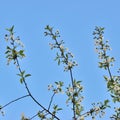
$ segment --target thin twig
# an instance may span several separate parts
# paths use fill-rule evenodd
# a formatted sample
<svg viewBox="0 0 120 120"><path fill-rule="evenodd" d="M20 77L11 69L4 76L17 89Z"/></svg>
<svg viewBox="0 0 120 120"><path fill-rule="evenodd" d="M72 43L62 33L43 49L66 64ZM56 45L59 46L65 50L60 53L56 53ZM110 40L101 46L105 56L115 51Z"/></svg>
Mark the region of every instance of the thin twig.
<svg viewBox="0 0 120 120"><path fill-rule="evenodd" d="M49 103L48 110L50 110L51 105L53 101L53 99L56 93L54 92L51 98Z"/></svg>
<svg viewBox="0 0 120 120"><path fill-rule="evenodd" d="M73 92L75 90L74 79L73 78L72 69L68 70L70 71L71 80L73 89ZM75 99L74 92L73 95L73 110L74 118L73 116L74 120L76 120L76 116L75 105L74 103Z"/></svg>
<svg viewBox="0 0 120 120"><path fill-rule="evenodd" d="M31 95L27 95L20 97L11 101L0 108L1 109L2 109L15 102L26 97L30 96Z"/></svg>
<svg viewBox="0 0 120 120"><path fill-rule="evenodd" d="M38 113L36 114L30 118L28 119L31 120L38 116ZM43 110L41 111L38 112L41 113L45 111Z"/></svg>
<svg viewBox="0 0 120 120"><path fill-rule="evenodd" d="M90 110L80 115L80 118L82 116L86 117L86 115L88 115L94 112L100 111L98 110L100 109L97 109L93 108L95 109L91 108Z"/></svg>
<svg viewBox="0 0 120 120"><path fill-rule="evenodd" d="M109 65L107 65L107 68L111 81L113 81L112 75ZM106 52L104 51L103 51L105 56L106 56ZM107 58L105 58L106 62L107 64Z"/></svg>
<svg viewBox="0 0 120 120"><path fill-rule="evenodd" d="M75 97L73 93L73 98L72 102L73 106L73 112L74 118L73 116L74 120L76 120L76 116L75 105L74 100L75 102ZM72 72L72 68L69 69L70 73L71 80L73 91L75 90L74 81ZM66 60L66 65L68 65L68 61L65 56L64 53L61 52L62 57ZM54 39L56 43L57 46L58 44L58 47L60 50L61 51L60 45L55 37ZM54 33L53 35L52 30L50 34L50 35L54 36Z"/></svg>
<svg viewBox="0 0 120 120"><path fill-rule="evenodd" d="M111 71L109 66L107 67L108 71L111 81L113 81L113 80L112 76Z"/></svg>

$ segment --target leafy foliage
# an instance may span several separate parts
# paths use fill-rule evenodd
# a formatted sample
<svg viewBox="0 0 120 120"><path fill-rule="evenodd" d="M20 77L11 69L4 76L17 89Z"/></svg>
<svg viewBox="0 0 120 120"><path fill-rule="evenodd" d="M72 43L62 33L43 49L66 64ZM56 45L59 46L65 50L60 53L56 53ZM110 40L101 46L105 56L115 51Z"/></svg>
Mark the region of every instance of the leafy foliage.
<svg viewBox="0 0 120 120"><path fill-rule="evenodd" d="M50 36L52 39L52 43L49 43L51 50L57 49L55 50L57 50L55 59L53 60L57 61L58 65L64 64L64 70L65 72L69 72L70 78L70 80L67 86L65 86L63 81L55 81L53 86L53 84L48 85L48 91L52 91L52 95L50 99L48 107L45 107L38 101L36 99L32 94L27 84L26 79L26 78L31 76L31 74L25 72L27 71L23 70L22 70L20 65L19 60L25 57L25 52L23 48L24 46L19 37L19 36L15 37L14 26L10 28L6 29L9 33L5 35L5 39L8 43L5 54L7 59L7 63L8 65L12 62L17 66L18 70L18 74L17 74L20 78L20 83L24 84L25 88L27 92L27 95L22 96L7 103L6 105L0 106L0 111L3 116L4 114L5 113L1 110L11 104L20 100L27 97L30 97L33 101L35 103L40 107L40 110L36 112L37 113L33 116L28 118L23 114L22 113L21 120L31 120L36 117L37 117L42 120L52 120L57 119L55 120L60 120L60 118L56 116L58 115L59 111L64 110L58 106L58 104L53 103L54 98L58 93L62 93L66 95L67 97L66 102L65 100L66 106L70 107L73 113L73 115L72 119L75 120L85 120L85 118L90 117L94 120L95 120L96 116L98 116L101 118L105 115L105 111L107 108L111 109L110 103L111 101L107 99L102 102L92 103L92 108L85 112L84 109L85 106L82 105L83 99L84 101L82 81L78 80L73 76L73 72L74 68L78 65L76 61L74 60L74 56L65 46L64 40L60 40L60 33L58 30L54 32L54 29L48 25L45 28L45 36ZM105 41L103 36L104 34L104 28L102 27L95 27L95 29L93 33L95 42L95 48L98 55L99 60L98 64L100 68L105 70L108 71L108 76L104 75L104 78L106 82L108 91L109 91L113 101L113 103L119 103L120 101L120 77L119 72L120 74L120 69L117 71L118 75L113 75L111 71L114 65L113 63L115 62L115 58L110 56L109 52L110 52L111 48L109 44L109 40ZM113 115L110 116L110 119L115 120L120 120L120 107L118 106L119 107L114 107L114 111Z"/></svg>
<svg viewBox="0 0 120 120"><path fill-rule="evenodd" d="M12 28L6 29L6 30L10 33L5 35L5 40L10 43L10 45L6 47L6 52L5 52L7 60L7 62L8 66L10 62L13 61L14 61L14 64L16 64L18 58L22 58L21 59L25 57L24 50L19 48L20 47L24 48L23 47L24 45L23 44L20 40L19 36L15 37L14 34L14 26L10 27Z"/></svg>
<svg viewBox="0 0 120 120"><path fill-rule="evenodd" d="M64 41L63 40L59 40L59 41L56 39L60 38L60 34L58 30L54 33L53 32L53 28L48 25L47 25L45 29L46 31L45 32L45 36L49 36L48 35L52 37L52 40L54 40L54 43L49 43L50 46L52 50L54 49L58 49L58 53L57 51L55 60L58 61L58 65L60 65L60 63L62 63L66 66L64 66L64 71L68 71L69 70L75 66L77 66L77 63L71 59L74 57L72 53L68 51L68 48L65 48L64 45Z"/></svg>
<svg viewBox="0 0 120 120"><path fill-rule="evenodd" d="M106 80L107 84L108 91L110 91L112 99L113 99L113 102L120 102L120 76L118 75L119 76L112 75L111 68L112 66L113 68L113 62L115 62L115 61L114 57L110 57L108 53L111 49L109 43L108 45L108 40L106 41L104 41L103 36L104 32L104 28L100 27L96 27L94 32L93 33L95 41L96 50L98 54L99 60L100 58L99 67L102 68L103 68L108 71L109 76L106 76L105 74L104 79ZM120 107L115 111L117 115L113 115L118 117L116 118L115 119L115 120L118 119L120 119L120 115L118 115L118 113L120 114L118 111L119 111ZM118 72L119 74L119 71Z"/></svg>

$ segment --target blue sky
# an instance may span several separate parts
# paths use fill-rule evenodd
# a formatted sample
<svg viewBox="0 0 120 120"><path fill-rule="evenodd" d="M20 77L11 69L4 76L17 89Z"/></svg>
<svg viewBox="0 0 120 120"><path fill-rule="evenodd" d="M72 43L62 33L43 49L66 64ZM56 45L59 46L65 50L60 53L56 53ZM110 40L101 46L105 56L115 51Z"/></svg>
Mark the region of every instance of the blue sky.
<svg viewBox="0 0 120 120"><path fill-rule="evenodd" d="M68 73L63 73L63 66L57 66L57 62L54 62L55 55L55 51L51 51L48 45L51 39L44 37L44 30L45 26L49 24L60 31L61 37L65 42L65 44L75 56L75 60L78 62L79 66L74 69L74 77L79 80L83 81L82 83L84 87L84 92L83 94L85 97L83 104L85 107L85 111L91 108L91 103L101 101L105 99L109 98L104 79L103 80L103 75L108 74L103 70L98 69L97 60L98 62L97 56L94 50L94 42L92 34L95 26L100 26L105 27L105 39L109 39L112 49L111 54L116 57L115 69L113 69L114 74L119 66L119 51L119 47L120 43L119 39L120 17L119 13L120 9L120 1L118 0L113 1L107 0L74 0L76 1L68 0L62 0L58 1L54 0L36 0L32 1L24 0L19 1L13 0L1 0L0 7L0 50L1 48L0 57L0 74L1 72L0 78L1 82L0 93L0 104L3 105L13 99L21 96L26 94L24 86L19 83L19 79L16 75L18 72L16 68L11 64L10 66L6 66L6 61L4 57L4 53L6 45L6 43L4 40L4 36L6 32L5 28L10 28L13 24L15 27L16 35L19 35L21 39L25 46L26 58L20 62L23 70L24 68L27 72L33 74L27 81L30 89L33 94L43 105L47 107L51 93L48 93L47 89L47 85L56 81L63 80L66 86L69 82L70 77ZM4 117L0 115L0 119L5 120L11 119L20 120L21 113L25 113L25 115L30 117L36 113L39 109L32 101L31 99L27 98L9 106L4 109L5 115ZM65 99L64 95L58 95L55 99L58 104L66 110L57 115L62 119L71 120L72 115L69 108L64 106ZM112 111L108 110L106 116L103 120L107 119Z"/></svg>

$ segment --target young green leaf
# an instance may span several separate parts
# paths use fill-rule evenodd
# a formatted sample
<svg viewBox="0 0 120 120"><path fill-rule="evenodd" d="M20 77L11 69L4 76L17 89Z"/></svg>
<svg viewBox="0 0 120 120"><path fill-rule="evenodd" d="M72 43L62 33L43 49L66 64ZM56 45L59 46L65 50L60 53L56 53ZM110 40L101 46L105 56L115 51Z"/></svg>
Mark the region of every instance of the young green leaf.
<svg viewBox="0 0 120 120"><path fill-rule="evenodd" d="M22 84L24 80L23 76L21 79L20 77L20 83Z"/></svg>
<svg viewBox="0 0 120 120"><path fill-rule="evenodd" d="M10 28L5 29L10 32L12 34L13 34L14 26L14 25Z"/></svg>
<svg viewBox="0 0 120 120"><path fill-rule="evenodd" d="M26 73L25 78L31 76L31 74L27 74Z"/></svg>

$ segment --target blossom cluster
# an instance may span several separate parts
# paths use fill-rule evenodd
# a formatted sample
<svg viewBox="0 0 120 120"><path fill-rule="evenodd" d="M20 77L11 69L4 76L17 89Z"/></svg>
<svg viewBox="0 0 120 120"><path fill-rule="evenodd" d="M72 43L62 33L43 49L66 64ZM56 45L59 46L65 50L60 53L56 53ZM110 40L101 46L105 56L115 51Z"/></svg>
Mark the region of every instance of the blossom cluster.
<svg viewBox="0 0 120 120"><path fill-rule="evenodd" d="M110 57L109 50L110 52L111 48L108 42L110 41L106 40L108 41L104 41L104 37L103 36L104 32L104 28L100 27L96 27L94 32L93 33L95 41L96 51L98 54L98 58L100 59L99 66L101 68L103 68L108 71L109 76L104 76L105 81L106 79L108 91L110 91L110 92L113 102L120 102L120 75L112 75L111 68L112 66L113 68L113 64L115 60L114 57ZM113 115L118 117L114 117L115 120L116 120L120 119L120 113L119 111L119 116L117 116L118 115L118 111L114 111L117 113L115 114L117 115ZM117 72L120 73L120 70Z"/></svg>
<svg viewBox="0 0 120 120"><path fill-rule="evenodd" d="M110 57L108 54L108 51L112 50L111 49L110 44L109 46L109 41L108 40L104 41L104 37L103 36L104 32L104 28L100 27L96 27L94 33L93 31L93 35L95 35L94 40L95 38L95 49L98 54L98 58L100 59L99 66L101 68L107 69L108 67L113 66L113 62L115 61L114 57Z"/></svg>
<svg viewBox="0 0 120 120"><path fill-rule="evenodd" d="M5 53L6 55L7 61L8 66L11 61L14 61L14 64L16 64L16 60L17 58L21 58L25 57L24 51L23 48L24 46L19 37L20 36L15 37L14 32L14 26L13 26L10 28L6 30L10 33L5 35L5 40L10 43L9 47L8 45L6 49L7 49ZM22 50L21 48L22 46Z"/></svg>
<svg viewBox="0 0 120 120"><path fill-rule="evenodd" d="M73 67L79 65L76 63L77 62L72 60L74 56L71 52L68 51L68 48L64 47L64 42L65 41L56 39L60 37L60 34L58 30L57 31L53 33L53 28L49 26L45 26L47 27L44 29L48 30L45 32L45 36L49 35L50 36L51 36L54 41L54 43L49 43L50 47L52 50L56 48L58 49L58 52L56 54L56 58L55 59L58 63L59 66L61 62L62 63L66 66L64 66L64 71L67 71L73 68Z"/></svg>

